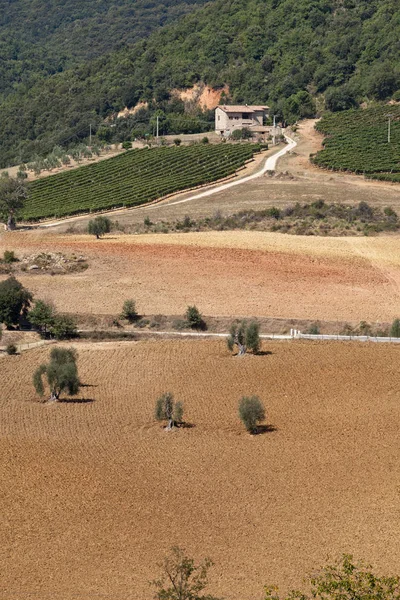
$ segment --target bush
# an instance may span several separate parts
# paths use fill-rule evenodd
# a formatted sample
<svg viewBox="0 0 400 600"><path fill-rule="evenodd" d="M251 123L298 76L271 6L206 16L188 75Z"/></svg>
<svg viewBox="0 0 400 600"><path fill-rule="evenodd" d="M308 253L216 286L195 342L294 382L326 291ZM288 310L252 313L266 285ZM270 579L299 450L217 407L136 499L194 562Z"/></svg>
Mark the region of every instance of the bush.
<svg viewBox="0 0 400 600"><path fill-rule="evenodd" d="M204 144L208 144L209 142L209 138L206 136L202 138L201 143Z"/></svg>
<svg viewBox="0 0 400 600"><path fill-rule="evenodd" d="M65 315L56 315L51 326L49 330L52 336L58 340L67 339L73 338L78 336L77 326L75 321L72 317Z"/></svg>
<svg viewBox="0 0 400 600"><path fill-rule="evenodd" d="M259 422L265 420L265 410L258 396L245 397L244 395L239 402L239 416L246 428L250 433L257 433L257 427Z"/></svg>
<svg viewBox="0 0 400 600"><path fill-rule="evenodd" d="M9 343L6 347L6 353L9 355L16 355L17 353L17 348L15 344L11 343Z"/></svg>
<svg viewBox="0 0 400 600"><path fill-rule="evenodd" d="M400 319L395 319L392 324L390 331L390 337L400 338Z"/></svg>
<svg viewBox="0 0 400 600"><path fill-rule="evenodd" d="M205 330L207 326L201 314L196 306L188 306L185 316L187 321L190 328L194 329L198 329Z"/></svg>
<svg viewBox="0 0 400 600"><path fill-rule="evenodd" d="M173 141L175 145L176 146L180 146L182 142L180 138L175 138Z"/></svg>
<svg viewBox="0 0 400 600"><path fill-rule="evenodd" d="M7 264L12 264L10 263L18 262L18 260L15 255L14 251L9 251L5 250L3 256L3 262Z"/></svg>
<svg viewBox="0 0 400 600"><path fill-rule="evenodd" d="M139 316L136 310L136 305L134 300L130 299L129 299L124 302L120 318L128 320L131 323L135 321L139 318Z"/></svg>
<svg viewBox="0 0 400 600"><path fill-rule="evenodd" d="M122 149L127 150L131 149L132 147L132 142L128 141L124 141L122 144Z"/></svg>

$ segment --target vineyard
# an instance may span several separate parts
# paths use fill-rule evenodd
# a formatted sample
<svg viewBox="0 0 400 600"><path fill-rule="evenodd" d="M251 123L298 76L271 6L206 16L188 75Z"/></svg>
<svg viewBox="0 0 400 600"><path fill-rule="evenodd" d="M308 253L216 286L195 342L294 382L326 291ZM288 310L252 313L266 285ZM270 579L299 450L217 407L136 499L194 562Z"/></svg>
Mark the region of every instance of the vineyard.
<svg viewBox="0 0 400 600"><path fill-rule="evenodd" d="M256 153L260 151L260 146L255 144L240 144L234 145L218 144L213 146L207 145L196 145L185 147L165 147L150 149L135 149L105 161L48 177L29 184L29 199L22 215L25 221L31 221L52 217L56 218L74 214L123 207L130 207L149 202L175 192L216 181L232 174Z"/></svg>
<svg viewBox="0 0 400 600"><path fill-rule="evenodd" d="M395 182L400 182L400 105L387 105L366 109L350 110L325 116L317 123L316 129L327 136L324 142L324 149L311 158L312 162L321 167L333 170L348 171L364 175L369 178ZM391 141L388 143L388 131L389 117L391 122Z"/></svg>

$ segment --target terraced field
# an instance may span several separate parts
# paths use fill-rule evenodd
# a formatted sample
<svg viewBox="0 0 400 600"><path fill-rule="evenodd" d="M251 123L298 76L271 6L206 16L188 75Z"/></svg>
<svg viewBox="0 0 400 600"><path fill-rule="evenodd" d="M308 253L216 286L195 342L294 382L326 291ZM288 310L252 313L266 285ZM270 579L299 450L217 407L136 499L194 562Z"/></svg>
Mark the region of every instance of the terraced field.
<svg viewBox="0 0 400 600"><path fill-rule="evenodd" d="M92 211L140 205L175 192L216 181L232 174L256 153L260 151L260 146L255 144L221 144L214 145L200 145L180 147L132 150L108 160L38 180L29 184L29 198L23 213L24 220L33 221L48 217L58 217Z"/></svg>
<svg viewBox="0 0 400 600"><path fill-rule="evenodd" d="M360 174L364 174L369 178L396 182L400 182L400 104L382 106L366 109L350 110L325 116L317 123L316 129L327 136L324 142L324 149L317 153L311 160L318 166L337 171L349 171ZM389 116L391 121L391 143L388 142L388 132Z"/></svg>

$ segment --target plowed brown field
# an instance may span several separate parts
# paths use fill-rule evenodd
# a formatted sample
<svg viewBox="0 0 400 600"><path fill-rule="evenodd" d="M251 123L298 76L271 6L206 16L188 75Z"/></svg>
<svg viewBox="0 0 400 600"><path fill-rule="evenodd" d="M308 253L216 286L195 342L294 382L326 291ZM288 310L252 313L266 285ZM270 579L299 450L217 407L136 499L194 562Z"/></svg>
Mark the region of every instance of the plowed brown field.
<svg viewBox="0 0 400 600"><path fill-rule="evenodd" d="M390 236L371 238L323 238L299 237L280 234L244 231L157 235L119 235L99 240L83 235L58 235L40 231L5 234L0 240L0 252L13 249L18 254L47 251L83 254L88 257L89 270L76 274L58 275L31 273L19 274L18 278L39 298L54 301L58 310L70 312L118 315L125 298L136 298L138 310L145 314L183 314L188 304L196 304L205 315L234 317L249 316L339 321L390 321L399 316L400 304L400 237Z"/></svg>
<svg viewBox="0 0 400 600"><path fill-rule="evenodd" d="M273 354L241 359L230 357L222 342L150 341L137 343L79 344L79 371L85 384L80 397L88 402L49 404L36 403L31 383L32 370L46 358L50 348L34 350L16 357L1 356L0 421L0 528L1 598L48 599L105 598L109 600L144 600L153 596L147 582L157 574L157 564L172 544L180 544L195 558L210 555L215 562L212 591L233 600L261 600L263 583L277 583L284 587L300 586L303 575L337 553L352 552L388 572L400 572L400 459L399 455L400 387L400 347L392 345L287 342L264 345ZM167 434L152 420L155 397L169 389L185 403L187 420L196 426ZM242 394L259 394L265 403L269 422L276 430L256 437L244 433L237 417L237 401Z"/></svg>

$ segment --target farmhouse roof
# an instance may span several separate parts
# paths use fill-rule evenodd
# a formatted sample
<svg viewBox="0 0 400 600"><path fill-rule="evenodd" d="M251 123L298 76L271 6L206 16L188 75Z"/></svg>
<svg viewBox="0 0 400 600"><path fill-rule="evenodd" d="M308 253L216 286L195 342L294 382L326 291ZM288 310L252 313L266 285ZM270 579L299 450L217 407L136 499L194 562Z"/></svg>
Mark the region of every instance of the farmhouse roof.
<svg viewBox="0 0 400 600"><path fill-rule="evenodd" d="M269 107L265 105L264 106L256 105L219 105L218 108L219 108L225 112L229 113L230 112L250 112L261 111L269 109Z"/></svg>

